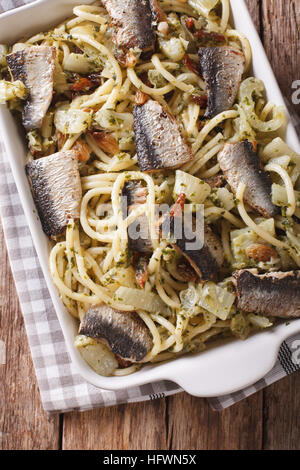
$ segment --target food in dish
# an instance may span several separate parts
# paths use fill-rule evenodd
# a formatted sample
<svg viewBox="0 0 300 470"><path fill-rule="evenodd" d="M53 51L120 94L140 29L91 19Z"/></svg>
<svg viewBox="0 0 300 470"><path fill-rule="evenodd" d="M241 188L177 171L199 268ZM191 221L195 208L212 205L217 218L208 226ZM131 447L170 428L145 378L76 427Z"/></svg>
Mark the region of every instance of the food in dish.
<svg viewBox="0 0 300 470"><path fill-rule="evenodd" d="M25 168L27 173L33 196L44 231L48 236L54 238L65 233L66 228L70 219L77 220L80 216L80 206L82 197L82 193L78 163L78 153L72 149L67 151L61 151L53 155L49 156L29 162Z"/></svg>
<svg viewBox="0 0 300 470"><path fill-rule="evenodd" d="M6 60L12 77L15 81L20 81L25 85L28 95L23 108L22 119L23 125L27 131L34 129L41 128L45 116L52 100L56 50L55 47L43 46L34 46L27 49L15 52L6 56Z"/></svg>
<svg viewBox="0 0 300 470"><path fill-rule="evenodd" d="M112 39L117 47L117 56L121 63L125 65L135 65L136 61L136 54L150 52L154 52L155 44L155 35L152 21L154 20L149 0L103 0L103 5L109 14L112 26L116 29Z"/></svg>
<svg viewBox="0 0 300 470"><path fill-rule="evenodd" d="M268 173L261 168L260 159L257 153L254 151L252 143L246 140L238 143L226 144L223 149L218 155L218 160L222 171L233 193L236 194L240 183L243 182L247 187L244 194L244 200L251 208L260 213L264 218L271 218L280 214L280 208L272 203L272 199L271 180Z"/></svg>
<svg viewBox="0 0 300 470"><path fill-rule="evenodd" d="M204 224L200 227L196 228L194 219L186 225L181 216L184 209L185 198L180 197L169 213L162 218L159 227L162 236L167 239L172 239L170 242L176 251L186 259L198 276L199 280L203 281L207 281L211 279L216 279L218 273L224 261L224 251L220 239L212 230L208 225ZM197 249L193 246L188 249L188 244L196 241L197 236L202 239L202 246ZM180 238L176 236L176 225L181 225ZM199 232L203 232L201 237L199 237Z"/></svg>
<svg viewBox="0 0 300 470"><path fill-rule="evenodd" d="M79 333L94 339L106 342L113 353L119 356L123 359L133 362L138 362L144 359L151 349L153 345L152 337L149 330L145 324L135 312L121 312L105 305L99 305L88 310L80 325Z"/></svg>
<svg viewBox="0 0 300 470"><path fill-rule="evenodd" d="M157 101L151 100L147 100L145 104L135 106L133 113L134 119L134 128L137 156L140 170L144 172L151 172L166 169L173 169L178 168L192 160L192 153L182 137L179 126L175 118L168 113Z"/></svg>
<svg viewBox="0 0 300 470"><path fill-rule="evenodd" d="M51 276L67 309L78 320L79 332L74 343L86 361L101 375L127 375L147 364L174 358L184 353L201 351L211 338L235 335L242 339L261 329L271 327L277 317L299 317L297 298L287 307L269 310L268 304L276 305L279 292L287 296L296 288L300 263L299 185L300 157L280 138L285 122L284 108L265 101L265 84L250 75L251 50L246 37L229 24L229 0L108 1L75 7L74 16L51 30L0 48L0 98L24 123L28 144L28 161L24 162L44 231L54 240L50 255ZM203 225L198 231L205 243L199 249L190 249L185 241L193 241L200 204L204 213ZM174 230L178 220L185 236L179 238ZM258 293L259 303L249 296L250 288ZM156 204L167 206L163 212L156 215ZM190 214L190 223L183 217ZM131 7L123 13L125 4Z"/></svg>
<svg viewBox="0 0 300 470"><path fill-rule="evenodd" d="M299 271L267 273L259 275L257 269L245 270L237 271L233 276L237 294L237 304L240 309L246 312L276 317L299 317L300 313L300 275ZM280 304L280 310L277 308Z"/></svg>
<svg viewBox="0 0 300 470"><path fill-rule="evenodd" d="M226 46L221 46L217 47L201 47L198 52L200 64L200 72L205 80L207 85L208 105L207 110L204 116L207 119L211 119L222 112L230 109L234 104L239 88L244 70L245 62L245 58L243 53L237 49Z"/></svg>
<svg viewBox="0 0 300 470"><path fill-rule="evenodd" d="M148 191L146 186L143 186L142 181L130 181L125 184L123 189L122 194L126 202L125 212L125 216L129 215L133 210L138 208L139 205L146 204L147 202ZM131 238L130 232L131 224L129 225L128 230L128 247L135 252L140 253L145 253L152 254L152 245L151 238L149 232L149 223L148 219L146 215L142 215L135 219L134 223L139 225L139 229L140 235L138 238Z"/></svg>

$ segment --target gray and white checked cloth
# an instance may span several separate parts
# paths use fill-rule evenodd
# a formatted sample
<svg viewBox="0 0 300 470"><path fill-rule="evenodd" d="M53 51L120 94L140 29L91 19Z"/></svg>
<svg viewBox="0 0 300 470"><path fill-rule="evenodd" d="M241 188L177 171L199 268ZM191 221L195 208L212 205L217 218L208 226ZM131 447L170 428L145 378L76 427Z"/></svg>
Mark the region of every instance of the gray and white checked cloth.
<svg viewBox="0 0 300 470"><path fill-rule="evenodd" d="M64 339L39 263L10 167L3 145L0 140L0 210L6 243L11 266L23 314L30 347L44 408L49 412L67 412L73 410L86 410L98 407L110 406L122 403L129 403L156 399L165 397L183 391L176 384L165 381L133 388L123 391L115 392L99 389L85 382L76 372L69 357ZM288 375L299 370L300 366L293 363L292 358L292 345L295 340L300 340L300 334L283 343L280 350L276 366L264 379L240 392L225 396L209 399L210 405L216 410L221 410L230 406ZM9 9L31 2L31 0L0 0L0 13ZM300 123L296 122L298 127L300 132Z"/></svg>

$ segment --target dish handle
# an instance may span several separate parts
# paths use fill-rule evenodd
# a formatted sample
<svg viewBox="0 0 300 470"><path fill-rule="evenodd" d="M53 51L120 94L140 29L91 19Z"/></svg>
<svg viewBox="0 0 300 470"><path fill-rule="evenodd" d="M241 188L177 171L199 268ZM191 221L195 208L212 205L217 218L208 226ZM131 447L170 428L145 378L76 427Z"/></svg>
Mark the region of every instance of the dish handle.
<svg viewBox="0 0 300 470"><path fill-rule="evenodd" d="M267 375L273 368L277 360L279 350L282 342L290 336L296 334L295 327L295 322L291 322L291 327L284 325L279 326L279 331L267 331L253 336L246 341L236 340L239 343L235 349L233 342L226 344L215 349L213 347L209 350L201 353L203 359L199 362L199 355L194 357L184 358L179 361L176 368L173 368L173 374L168 377L168 379L174 381L186 391L192 395L202 397L215 397L230 394L239 391L256 383ZM298 330L300 333L300 320L296 320L299 326ZM216 349L219 351L216 355Z"/></svg>

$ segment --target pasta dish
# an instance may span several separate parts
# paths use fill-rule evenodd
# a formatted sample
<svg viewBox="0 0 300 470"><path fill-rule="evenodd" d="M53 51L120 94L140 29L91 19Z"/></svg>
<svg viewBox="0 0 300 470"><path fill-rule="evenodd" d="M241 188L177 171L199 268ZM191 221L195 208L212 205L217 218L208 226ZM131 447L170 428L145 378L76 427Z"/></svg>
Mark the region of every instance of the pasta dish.
<svg viewBox="0 0 300 470"><path fill-rule="evenodd" d="M0 45L0 104L5 102L25 128L28 150L25 168L42 227L52 244L49 261L52 279L69 314L78 319L79 328L75 343L82 356L97 373L104 376L120 376L133 373L146 364L169 360L183 354L203 351L210 339L231 336L246 339L250 334L272 326L279 319L300 317L300 156L283 141L286 120L284 108L268 101L264 83L251 75L252 51L246 36L230 24L230 0L103 0L91 5L75 6L72 17L51 30L20 41L12 46Z"/></svg>

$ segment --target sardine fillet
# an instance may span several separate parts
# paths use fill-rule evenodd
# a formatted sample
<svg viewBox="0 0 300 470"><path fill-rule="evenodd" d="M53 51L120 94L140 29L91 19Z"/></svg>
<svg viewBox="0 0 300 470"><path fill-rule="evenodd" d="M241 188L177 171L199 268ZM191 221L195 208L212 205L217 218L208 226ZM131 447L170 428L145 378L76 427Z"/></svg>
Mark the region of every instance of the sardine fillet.
<svg viewBox="0 0 300 470"><path fill-rule="evenodd" d="M182 166L193 158L192 152L181 135L179 125L174 117L169 114L158 102L149 99L143 106L135 106L134 111L134 125L135 139L139 166L141 171L150 172L165 169L174 169Z"/></svg>
<svg viewBox="0 0 300 470"><path fill-rule="evenodd" d="M78 219L80 216L80 205L82 197L82 193L79 170L78 169L78 157L77 152L71 150L69 151L63 151L31 162L26 165L26 171L31 187L33 196L44 231L47 235L54 238L63 233L70 219Z"/></svg>
<svg viewBox="0 0 300 470"><path fill-rule="evenodd" d="M135 362L141 361L148 353L151 349L153 344L151 333L145 324L140 318L136 312L124 312L117 310L105 305L98 305L89 309L83 319L80 326L79 333L97 340L105 342L110 348L112 352L120 356L125 359Z"/></svg>
<svg viewBox="0 0 300 470"><path fill-rule="evenodd" d="M223 248L217 236L211 230L207 225L204 229L204 244L201 250L188 250L185 248L186 240L182 239L176 241L175 249L177 248L190 263L193 268L198 275L202 282L215 279L219 271L224 259Z"/></svg>
<svg viewBox="0 0 300 470"><path fill-rule="evenodd" d="M53 94L53 86L55 66L56 48L47 46L32 46L32 47L11 54L7 56L7 62L14 80L18 80L22 81L28 90L29 94L23 110L22 119L26 131L41 128L44 118L51 103Z"/></svg>
<svg viewBox="0 0 300 470"><path fill-rule="evenodd" d="M245 58L243 53L237 50L227 46L211 47L200 48L198 54L199 56L201 72L207 84L208 94L208 108L204 117L208 119L211 119L220 113L228 110L232 108L238 92L244 70Z"/></svg>
<svg viewBox="0 0 300 470"><path fill-rule="evenodd" d="M146 215L140 215L128 228L128 232L129 248L140 253L153 253L153 247L149 231L149 221ZM131 181L125 184L122 194L125 203L123 209L125 219L139 204L146 204L148 192L146 187L143 187L140 181Z"/></svg>
<svg viewBox="0 0 300 470"><path fill-rule="evenodd" d="M218 156L218 160L225 177L233 192L236 193L240 183L244 183L246 186L244 197L246 203L266 218L274 217L280 213L280 209L272 203L271 192L271 181L268 173L261 169L260 162L258 154L254 152L252 144L248 141L232 144L226 144Z"/></svg>
<svg viewBox="0 0 300 470"><path fill-rule="evenodd" d="M224 255L223 248L218 236L212 232L211 228L207 225L195 231L195 226L193 227L193 231L187 226L183 224L181 218L179 218L167 215L162 217L160 228L161 232L165 238L170 239L174 248L189 261L194 270L202 281L207 281L215 278L224 260ZM179 232L179 230L180 225L182 228L182 232L180 237L174 235ZM197 244L202 244L202 247L198 248Z"/></svg>
<svg viewBox="0 0 300 470"><path fill-rule="evenodd" d="M112 24L116 29L116 33L114 37L114 41L119 48L125 50L136 47L140 49L143 52L154 50L155 41L155 37L152 25L152 13L150 7L149 0L102 0L102 2L112 20Z"/></svg>
<svg viewBox="0 0 300 470"><path fill-rule="evenodd" d="M233 275L237 296L237 304L238 308L246 312L274 317L287 318L300 317L300 271L282 272L278 272L259 275L257 269L251 270L241 270L234 273Z"/></svg>

